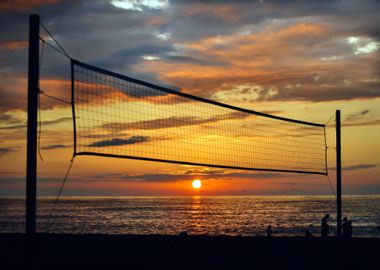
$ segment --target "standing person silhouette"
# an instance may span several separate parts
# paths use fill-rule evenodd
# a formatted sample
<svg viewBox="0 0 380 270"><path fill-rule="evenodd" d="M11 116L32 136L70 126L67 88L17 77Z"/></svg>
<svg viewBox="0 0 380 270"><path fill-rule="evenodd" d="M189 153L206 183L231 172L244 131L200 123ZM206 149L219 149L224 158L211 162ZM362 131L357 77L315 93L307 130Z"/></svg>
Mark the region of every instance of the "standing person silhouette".
<svg viewBox="0 0 380 270"><path fill-rule="evenodd" d="M342 226L343 230L343 237L346 238L351 238L352 236L352 225L351 221L346 218L348 217L344 217Z"/></svg>
<svg viewBox="0 0 380 270"><path fill-rule="evenodd" d="M345 217L344 216L342 225L343 237L345 238L349 238L349 225L347 217Z"/></svg>
<svg viewBox="0 0 380 270"><path fill-rule="evenodd" d="M321 223L321 237L325 238L328 237L329 231L329 227L328 222L329 216L330 218L329 214L326 214L324 218L322 218Z"/></svg>
<svg viewBox="0 0 380 270"><path fill-rule="evenodd" d="M267 238L271 238L272 236L272 226L270 225L268 225L266 231Z"/></svg>
<svg viewBox="0 0 380 270"><path fill-rule="evenodd" d="M351 238L353 233L352 222L350 221L352 220L348 221L348 228L347 232L348 230L347 234L347 238Z"/></svg>

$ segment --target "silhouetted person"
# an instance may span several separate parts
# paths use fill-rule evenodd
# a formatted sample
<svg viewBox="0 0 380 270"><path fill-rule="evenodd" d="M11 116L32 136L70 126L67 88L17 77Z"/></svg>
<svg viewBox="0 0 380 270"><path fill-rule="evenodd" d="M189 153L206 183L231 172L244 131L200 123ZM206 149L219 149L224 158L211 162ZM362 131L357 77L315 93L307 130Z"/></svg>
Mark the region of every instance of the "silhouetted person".
<svg viewBox="0 0 380 270"><path fill-rule="evenodd" d="M187 231L183 231L179 233L179 236L185 237L189 235L188 234Z"/></svg>
<svg viewBox="0 0 380 270"><path fill-rule="evenodd" d="M353 233L352 222L350 221L348 221L348 227L347 238L351 238Z"/></svg>
<svg viewBox="0 0 380 270"><path fill-rule="evenodd" d="M321 223L321 237L328 237L329 231L329 227L328 222L329 216L330 218L329 214L326 214L324 218L322 218Z"/></svg>
<svg viewBox="0 0 380 270"><path fill-rule="evenodd" d="M307 228L305 231L305 237L313 237L313 235Z"/></svg>
<svg viewBox="0 0 380 270"><path fill-rule="evenodd" d="M347 217L345 217L344 216L342 225L343 237L346 238L350 238L348 237L349 231L349 226Z"/></svg>
<svg viewBox="0 0 380 270"><path fill-rule="evenodd" d="M344 217L342 227L343 233L343 237L346 238L351 238L352 236L352 225L351 221L348 220L347 217Z"/></svg>
<svg viewBox="0 0 380 270"><path fill-rule="evenodd" d="M266 234L268 238L271 238L272 236L272 226L270 225L268 225L266 230Z"/></svg>

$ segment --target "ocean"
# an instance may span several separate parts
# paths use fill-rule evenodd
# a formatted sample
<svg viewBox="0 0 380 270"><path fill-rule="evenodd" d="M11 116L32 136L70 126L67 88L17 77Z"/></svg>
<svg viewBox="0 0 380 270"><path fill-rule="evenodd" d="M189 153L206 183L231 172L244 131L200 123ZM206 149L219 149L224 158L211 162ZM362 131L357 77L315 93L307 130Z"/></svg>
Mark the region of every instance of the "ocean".
<svg viewBox="0 0 380 270"><path fill-rule="evenodd" d="M263 236L268 225L272 226L273 236L302 236L307 228L314 236L319 236L321 219L326 213L330 213L330 222L331 234L335 234L335 196L236 196L142 197L61 197L53 212L54 198L40 198L38 202L38 215L37 222L38 232L61 233L72 233L79 234L86 233L109 234L158 234L173 235L185 232L189 234ZM380 195L370 196L343 196L343 215L352 220L354 237L380 237ZM0 198L0 232L24 232L25 199L17 198Z"/></svg>

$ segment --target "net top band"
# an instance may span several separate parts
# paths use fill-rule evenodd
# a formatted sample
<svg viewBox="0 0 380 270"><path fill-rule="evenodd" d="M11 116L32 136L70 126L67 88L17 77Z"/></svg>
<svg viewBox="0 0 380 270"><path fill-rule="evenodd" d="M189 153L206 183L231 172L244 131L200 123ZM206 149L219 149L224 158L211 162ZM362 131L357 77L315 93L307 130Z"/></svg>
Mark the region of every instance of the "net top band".
<svg viewBox="0 0 380 270"><path fill-rule="evenodd" d="M273 115L248 109L242 108L227 104L204 98L186 93L181 92L171 89L153 84L133 78L123 75L107 70L91 65L84 63L74 59L71 59L71 63L73 64L96 72L115 77L119 79L138 84L160 91L195 100L234 110L242 112L256 115L269 118L293 123L319 127L325 127L325 124L316 123L278 116Z"/></svg>

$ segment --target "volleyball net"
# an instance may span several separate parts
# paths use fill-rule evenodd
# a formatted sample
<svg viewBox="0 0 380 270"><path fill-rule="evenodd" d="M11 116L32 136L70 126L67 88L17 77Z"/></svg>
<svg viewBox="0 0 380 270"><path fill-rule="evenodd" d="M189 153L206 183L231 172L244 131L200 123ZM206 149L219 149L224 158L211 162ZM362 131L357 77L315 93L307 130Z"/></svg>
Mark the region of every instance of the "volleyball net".
<svg viewBox="0 0 380 270"><path fill-rule="evenodd" d="M72 81L72 105L74 121L74 155L92 155L153 161L233 169L320 174L327 174L327 166L325 125L290 119L225 104L152 84L125 76L71 59Z"/></svg>

